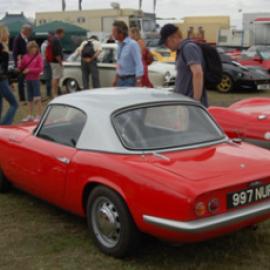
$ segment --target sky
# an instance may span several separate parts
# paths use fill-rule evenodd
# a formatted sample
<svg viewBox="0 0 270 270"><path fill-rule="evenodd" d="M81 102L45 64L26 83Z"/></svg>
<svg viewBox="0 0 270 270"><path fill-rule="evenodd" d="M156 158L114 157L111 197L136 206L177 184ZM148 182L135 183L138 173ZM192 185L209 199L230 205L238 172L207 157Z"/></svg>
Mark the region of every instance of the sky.
<svg viewBox="0 0 270 270"><path fill-rule="evenodd" d="M231 16L231 25L241 28L242 22L242 13L259 12L270 12L270 0L157 0L157 16L167 18L172 17L180 19L186 16L211 15L226 15ZM0 0L0 18L4 16L5 12L14 13L23 11L27 16L34 17L36 12L41 11L50 11L61 10L62 4L62 0L10 0L6 1ZM83 9L110 8L110 2L119 2L122 8L138 8L138 0L82 0ZM151 12L153 9L153 0L143 0L143 10ZM66 0L66 4L67 10L72 9L78 9L78 0Z"/></svg>

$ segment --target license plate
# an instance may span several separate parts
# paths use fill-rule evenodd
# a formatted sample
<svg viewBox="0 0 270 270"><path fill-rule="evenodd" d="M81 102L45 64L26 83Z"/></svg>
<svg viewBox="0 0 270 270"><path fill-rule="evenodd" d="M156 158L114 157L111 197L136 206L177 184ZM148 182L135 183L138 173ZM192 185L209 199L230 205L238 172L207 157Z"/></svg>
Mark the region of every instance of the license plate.
<svg viewBox="0 0 270 270"><path fill-rule="evenodd" d="M259 90L270 90L270 84L260 84L262 85L258 85L257 88Z"/></svg>
<svg viewBox="0 0 270 270"><path fill-rule="evenodd" d="M227 196L227 208L231 209L232 208L236 208L247 205L270 198L270 184L266 184L268 185L263 185L256 187L236 192L228 193Z"/></svg>

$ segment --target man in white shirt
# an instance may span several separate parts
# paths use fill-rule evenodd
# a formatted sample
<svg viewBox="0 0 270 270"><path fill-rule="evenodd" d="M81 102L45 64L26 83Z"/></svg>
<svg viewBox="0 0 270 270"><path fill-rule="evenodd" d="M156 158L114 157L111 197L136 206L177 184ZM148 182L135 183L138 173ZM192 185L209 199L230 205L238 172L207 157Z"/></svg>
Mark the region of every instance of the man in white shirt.
<svg viewBox="0 0 270 270"><path fill-rule="evenodd" d="M101 44L98 39L97 36L91 36L88 40L84 41L77 50L76 49L75 55L81 55L81 61L82 77L83 85L84 89L89 89L89 79L90 75L92 76L92 80L93 88L100 88L100 81L98 68L97 64L98 62L98 58L102 50L102 48Z"/></svg>

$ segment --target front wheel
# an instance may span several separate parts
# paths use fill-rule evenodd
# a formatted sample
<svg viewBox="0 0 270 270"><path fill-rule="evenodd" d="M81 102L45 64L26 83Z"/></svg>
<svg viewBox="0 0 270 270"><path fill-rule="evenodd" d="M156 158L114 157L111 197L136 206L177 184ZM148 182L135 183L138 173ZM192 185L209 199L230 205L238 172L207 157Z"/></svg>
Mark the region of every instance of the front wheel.
<svg viewBox="0 0 270 270"><path fill-rule="evenodd" d="M217 86L217 90L222 93L227 93L233 90L234 84L234 82L232 78L229 74L224 73L222 76L222 80L221 81Z"/></svg>
<svg viewBox="0 0 270 270"><path fill-rule="evenodd" d="M90 232L98 248L105 254L119 258L124 257L135 251L140 241L140 234L123 199L115 192L110 189L103 186L99 186L92 191L89 196L87 206L87 219Z"/></svg>
<svg viewBox="0 0 270 270"><path fill-rule="evenodd" d="M4 193L8 191L9 191L9 190L11 186L10 182L7 180L5 176L1 170L0 168L0 193Z"/></svg>

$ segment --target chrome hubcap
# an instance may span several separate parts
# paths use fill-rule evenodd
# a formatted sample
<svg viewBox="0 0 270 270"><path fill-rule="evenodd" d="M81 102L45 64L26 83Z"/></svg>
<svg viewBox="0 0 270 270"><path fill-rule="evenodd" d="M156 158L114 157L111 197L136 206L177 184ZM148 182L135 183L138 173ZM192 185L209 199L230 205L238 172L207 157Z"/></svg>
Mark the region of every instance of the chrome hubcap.
<svg viewBox="0 0 270 270"><path fill-rule="evenodd" d="M92 209L91 218L94 232L97 238L101 243L103 245L108 248L112 248L116 246L120 238L121 226L119 218L119 214L116 209L113 203L108 199L104 197L100 197L95 201Z"/></svg>
<svg viewBox="0 0 270 270"><path fill-rule="evenodd" d="M67 88L69 89L67 89L70 93L75 92L76 92L77 88L77 84L75 80L69 80L67 84Z"/></svg>

